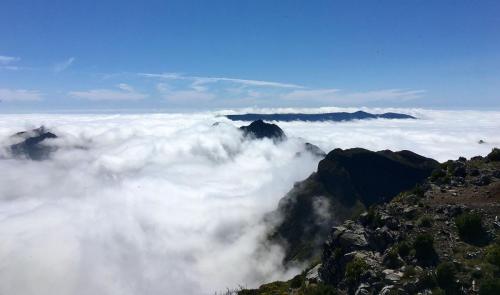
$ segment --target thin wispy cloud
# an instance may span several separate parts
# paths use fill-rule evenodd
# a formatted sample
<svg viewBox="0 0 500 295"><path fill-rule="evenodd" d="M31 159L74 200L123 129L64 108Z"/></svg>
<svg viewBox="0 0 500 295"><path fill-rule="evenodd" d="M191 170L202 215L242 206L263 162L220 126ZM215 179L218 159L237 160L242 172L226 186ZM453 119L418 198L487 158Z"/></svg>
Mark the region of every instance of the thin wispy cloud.
<svg viewBox="0 0 500 295"><path fill-rule="evenodd" d="M17 89L0 88L0 102L21 102L38 101L42 99L42 95L39 91L35 90Z"/></svg>
<svg viewBox="0 0 500 295"><path fill-rule="evenodd" d="M5 70L9 70L16 71L21 69L22 68L15 64L16 63L20 60L20 58L11 56L0 55L0 69Z"/></svg>
<svg viewBox="0 0 500 295"><path fill-rule="evenodd" d="M331 88L317 89L295 84L278 82L222 77L207 77L193 76L176 73L164 73L160 74L146 73L141 73L139 76L170 81L175 91L169 87L167 91L161 91L164 93L168 93L170 97L175 97L177 101L182 101L182 95L186 96L185 102L191 100L197 97L214 99L215 97L223 99L231 99L234 101L248 101L250 98L254 104L260 102L264 104L269 101L276 101L276 97L283 102L292 101L306 104L309 103L330 104L334 103L341 104L353 104L368 103L382 101L389 101L404 102L422 97L426 90L411 90L395 88L363 91L349 91L336 88ZM174 81L187 81L188 83L177 83ZM223 82L230 83L230 85L222 84Z"/></svg>
<svg viewBox="0 0 500 295"><path fill-rule="evenodd" d="M152 74L150 73L140 73L139 75L144 77L157 78L171 80L187 80L192 81L194 86L198 86L200 85L221 82L227 82L239 84L249 86L268 87L287 88L304 88L303 86L295 84L270 81L257 80L222 77L209 77L191 76L187 76L175 73Z"/></svg>
<svg viewBox="0 0 500 295"><path fill-rule="evenodd" d="M5 65L13 63L19 61L20 59L19 57L15 57L9 56L0 55L0 65Z"/></svg>
<svg viewBox="0 0 500 295"><path fill-rule="evenodd" d="M330 103L362 103L378 101L406 101L416 99L422 96L425 92L425 90L413 90L391 89L371 90L373 91L350 92L339 89L305 89L301 90L296 90L284 94L280 97L285 100L292 100L315 101Z"/></svg>
<svg viewBox="0 0 500 295"><path fill-rule="evenodd" d="M54 65L54 71L57 72L61 72L65 70L71 66L74 63L75 59L74 57L71 57L67 59Z"/></svg>
<svg viewBox="0 0 500 295"><path fill-rule="evenodd" d="M116 85L118 89L94 89L83 91L72 91L68 93L71 97L84 99L96 101L129 101L140 100L145 99L148 95L137 91L129 85L124 83Z"/></svg>

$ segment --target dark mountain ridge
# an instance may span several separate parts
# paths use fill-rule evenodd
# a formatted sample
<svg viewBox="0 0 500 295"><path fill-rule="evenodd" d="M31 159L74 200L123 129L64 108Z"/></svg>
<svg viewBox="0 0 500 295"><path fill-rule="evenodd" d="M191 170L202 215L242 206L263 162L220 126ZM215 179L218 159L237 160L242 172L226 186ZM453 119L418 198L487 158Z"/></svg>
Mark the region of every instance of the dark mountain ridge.
<svg viewBox="0 0 500 295"><path fill-rule="evenodd" d="M292 121L306 121L310 122L321 121L333 121L337 122L354 120L373 119L381 118L386 119L417 119L410 115L390 112L381 114L373 114L363 111L351 112L353 113L345 112L338 112L314 114L294 113L259 114L253 113L244 114L226 115L227 118L234 121L253 121L257 120L278 121L283 121L287 122Z"/></svg>
<svg viewBox="0 0 500 295"><path fill-rule="evenodd" d="M318 254L325 235L331 226L374 204L378 204L389 200L396 196L399 192L410 189L425 180L438 165L437 161L424 157L409 151L392 152L388 150L376 152L358 148L343 150L338 148L330 152L318 165L318 169L305 180L295 184L293 189L279 202L278 209L270 215L275 218L281 218L271 236L272 240L277 241L285 246L286 252L285 262L308 260Z"/></svg>

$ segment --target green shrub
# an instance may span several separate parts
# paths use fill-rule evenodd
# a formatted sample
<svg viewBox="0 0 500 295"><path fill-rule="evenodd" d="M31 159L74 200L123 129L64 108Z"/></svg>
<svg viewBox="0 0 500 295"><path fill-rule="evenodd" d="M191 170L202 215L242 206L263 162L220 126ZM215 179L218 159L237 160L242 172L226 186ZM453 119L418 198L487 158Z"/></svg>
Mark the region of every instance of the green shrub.
<svg viewBox="0 0 500 295"><path fill-rule="evenodd" d="M445 291L440 288L435 288L433 289L432 290L432 295L444 295L446 294Z"/></svg>
<svg viewBox="0 0 500 295"><path fill-rule="evenodd" d="M446 167L444 167L444 170L442 167L438 167L432 171L430 178L431 181L438 182L445 182L447 181L443 181L447 176Z"/></svg>
<svg viewBox="0 0 500 295"><path fill-rule="evenodd" d="M500 161L500 149L496 148L492 148L494 149L488 154L486 158L490 161Z"/></svg>
<svg viewBox="0 0 500 295"><path fill-rule="evenodd" d="M436 287L437 285L436 279L432 272L423 272L419 277L419 288L422 289L431 289Z"/></svg>
<svg viewBox="0 0 500 295"><path fill-rule="evenodd" d="M447 290L451 290L455 288L456 274L456 270L454 264L450 262L445 262L440 264L439 264L436 269L436 280L438 284L442 289Z"/></svg>
<svg viewBox="0 0 500 295"><path fill-rule="evenodd" d="M409 244L408 243L403 241L404 242L401 242L396 246L398 251L398 253L401 257L405 257L409 255L410 253L411 248Z"/></svg>
<svg viewBox="0 0 500 295"><path fill-rule="evenodd" d="M434 259L436 255L433 244L434 241L432 236L428 234L421 234L416 237L416 238L413 244L413 248L415 249L415 256L420 262L433 260Z"/></svg>
<svg viewBox="0 0 500 295"><path fill-rule="evenodd" d="M383 226L383 223L381 219L380 215L372 205L368 210L367 213L367 223L372 226L375 227L379 227Z"/></svg>
<svg viewBox="0 0 500 295"><path fill-rule="evenodd" d="M417 220L417 224L419 227L423 227L427 228L431 227L433 223L433 219L429 216L427 215L423 215L425 216L420 217L418 221Z"/></svg>
<svg viewBox="0 0 500 295"><path fill-rule="evenodd" d="M392 268L396 268L401 266L401 262L399 258L398 252L396 247L392 247L387 253L384 259L384 263L389 267Z"/></svg>
<svg viewBox="0 0 500 295"><path fill-rule="evenodd" d="M360 276L366 271L368 266L367 265L365 261L359 258L354 258L353 260L346 265L345 277L348 284L352 286L356 286L360 280Z"/></svg>
<svg viewBox="0 0 500 295"><path fill-rule="evenodd" d="M413 266L409 265L405 267L405 270L403 276L406 280L407 279L414 277L417 273L416 270Z"/></svg>
<svg viewBox="0 0 500 295"><path fill-rule="evenodd" d="M302 285L303 280L303 276L301 275L296 275L295 277L290 280L290 287L294 289L300 288Z"/></svg>
<svg viewBox="0 0 500 295"><path fill-rule="evenodd" d="M306 295L336 295L337 293L336 289L333 286L327 285L320 283L320 284L313 286L309 286L305 289L303 294Z"/></svg>
<svg viewBox="0 0 500 295"><path fill-rule="evenodd" d="M481 214L473 213L464 213L457 217L455 221L460 237L464 240L470 242L476 242L480 240L484 235L484 231Z"/></svg>
<svg viewBox="0 0 500 295"><path fill-rule="evenodd" d="M497 243L497 244L492 245L487 251L486 258L488 262L499 267L500 267L500 244Z"/></svg>
<svg viewBox="0 0 500 295"><path fill-rule="evenodd" d="M416 195L417 197L422 198L424 197L425 190L424 189L421 185L416 185L411 191L411 193Z"/></svg>
<svg viewBox="0 0 500 295"><path fill-rule="evenodd" d="M482 281L480 286L479 295L497 295L499 294L500 286L500 279L496 278L498 279L489 279Z"/></svg>

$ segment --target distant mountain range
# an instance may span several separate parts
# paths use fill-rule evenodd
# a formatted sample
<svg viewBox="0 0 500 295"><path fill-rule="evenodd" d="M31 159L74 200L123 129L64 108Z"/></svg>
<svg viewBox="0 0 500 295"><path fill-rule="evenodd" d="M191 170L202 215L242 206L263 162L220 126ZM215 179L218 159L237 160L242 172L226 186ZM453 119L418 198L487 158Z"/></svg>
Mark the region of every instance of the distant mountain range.
<svg viewBox="0 0 500 295"><path fill-rule="evenodd" d="M373 119L381 118L386 119L417 119L410 115L399 113L394 113L390 112L381 114L373 114L363 111L351 112L353 113L345 112L319 113L319 114L289 113L263 114L250 113L246 114L226 115L227 118L234 121L254 121L258 120L275 121L306 121L310 122L321 121L333 121L337 122L354 120Z"/></svg>

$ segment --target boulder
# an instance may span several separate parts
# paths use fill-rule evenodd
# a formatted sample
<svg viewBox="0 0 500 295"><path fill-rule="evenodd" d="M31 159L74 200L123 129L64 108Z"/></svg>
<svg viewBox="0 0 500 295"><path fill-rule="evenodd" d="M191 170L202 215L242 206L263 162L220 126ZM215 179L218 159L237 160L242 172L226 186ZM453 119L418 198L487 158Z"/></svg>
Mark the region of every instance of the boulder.
<svg viewBox="0 0 500 295"><path fill-rule="evenodd" d="M345 223L344 222L344 226L338 226L333 228L332 235L332 240L334 245L337 245L341 248L346 252L365 249L368 247L368 243L365 230L362 226L358 224L351 221L349 221Z"/></svg>
<svg viewBox="0 0 500 295"><path fill-rule="evenodd" d="M322 265L320 264L317 265L307 272L305 277L306 281L308 284L315 283L315 284L321 282L321 280L319 276L319 269L320 269Z"/></svg>
<svg viewBox="0 0 500 295"><path fill-rule="evenodd" d="M386 269L381 272L384 274L384 279L386 283L390 284L394 284L398 282L402 279L404 273L390 269Z"/></svg>
<svg viewBox="0 0 500 295"><path fill-rule="evenodd" d="M355 293L355 295L371 295L370 288L369 284L361 283L358 287Z"/></svg>

